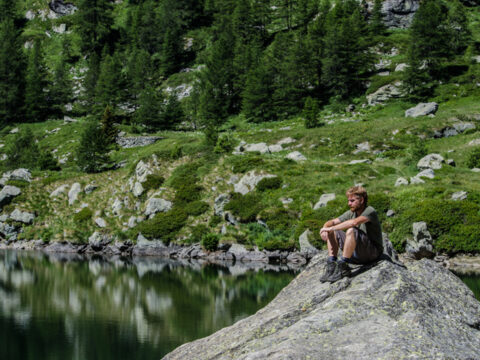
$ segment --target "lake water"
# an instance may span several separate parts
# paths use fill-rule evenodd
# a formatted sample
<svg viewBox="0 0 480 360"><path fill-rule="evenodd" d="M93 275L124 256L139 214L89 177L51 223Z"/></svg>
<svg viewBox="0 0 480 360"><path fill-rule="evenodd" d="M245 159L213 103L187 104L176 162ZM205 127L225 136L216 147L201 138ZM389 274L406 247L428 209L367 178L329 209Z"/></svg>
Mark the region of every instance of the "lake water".
<svg viewBox="0 0 480 360"><path fill-rule="evenodd" d="M37 360L94 359L158 359L181 344L206 336L254 313L268 303L284 287L291 281L299 270L283 267L257 264L228 266L210 265L189 261L184 262L154 258L135 258L131 259L92 257L88 258L77 255L54 254L50 255L36 252L0 251L0 360L33 359ZM480 301L480 275L458 275L473 291Z"/></svg>
<svg viewBox="0 0 480 360"><path fill-rule="evenodd" d="M232 266L208 265L197 262L182 262L165 259L139 258L128 259L95 257L87 258L75 255L50 255L28 252L0 251L0 360L19 359L60 359L158 359L181 344L210 334L254 313L268 303L284 287L293 279L298 270L281 267L254 265L250 268L238 265Z"/></svg>

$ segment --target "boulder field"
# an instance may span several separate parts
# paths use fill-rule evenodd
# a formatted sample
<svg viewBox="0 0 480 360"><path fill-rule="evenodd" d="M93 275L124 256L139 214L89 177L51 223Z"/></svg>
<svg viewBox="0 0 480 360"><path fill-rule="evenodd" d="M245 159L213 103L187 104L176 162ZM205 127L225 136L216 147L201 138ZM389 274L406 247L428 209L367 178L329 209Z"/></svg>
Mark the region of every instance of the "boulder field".
<svg viewBox="0 0 480 360"><path fill-rule="evenodd" d="M405 267L389 261L382 261L372 268L355 268L352 276L331 284L318 282L325 263L325 253L313 258L309 265L265 307L255 314L209 336L181 346L165 356L166 360L181 359L369 359L480 359L480 304L469 289L451 272L432 261L425 259L405 263Z"/></svg>

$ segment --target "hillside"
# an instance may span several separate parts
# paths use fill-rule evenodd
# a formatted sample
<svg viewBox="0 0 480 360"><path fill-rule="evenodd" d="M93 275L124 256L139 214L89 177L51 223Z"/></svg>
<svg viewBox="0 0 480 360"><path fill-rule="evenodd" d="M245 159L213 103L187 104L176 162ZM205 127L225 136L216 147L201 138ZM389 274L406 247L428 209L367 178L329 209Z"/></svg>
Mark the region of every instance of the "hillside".
<svg viewBox="0 0 480 360"><path fill-rule="evenodd" d="M221 66L210 61L223 49L215 37L222 17L214 11L184 27L181 37L193 41L193 53L174 62L179 68L151 72L135 82L145 85L133 95L134 84L127 77L120 80L107 77L108 69L95 75L104 82L89 90L94 49L84 49L75 15L59 15L42 3L33 1L20 5L29 20L21 26L25 53L35 39L41 38L47 73L56 74L50 64L61 63L59 50L69 38L72 52L65 66L74 91L53 113L50 103L42 121L21 121L13 114L0 131L2 179L0 237L12 243L19 240L66 241L86 244L93 233L104 235L110 241L137 241L139 234L148 239L181 244L201 243L209 250L220 244L242 244L247 248L274 250L300 250L299 236L309 229L311 245L323 247L317 234L324 222L346 210L345 189L355 184L363 184L369 191L369 203L379 211L384 228L397 250L404 251L412 234L412 223L425 222L432 238L433 253L480 252L478 223L480 219L479 171L480 165L479 40L480 8L469 1L470 8L461 4L470 30L468 42L457 47L454 54L438 54L424 72L409 74L408 65L423 59L410 54L426 49L411 49L413 29L404 20L396 20L378 36L360 35L365 42L357 51L367 49L372 56L361 68L350 67L351 73L325 73L312 83L303 81L312 76L310 65L300 64L302 51L295 53L288 45L302 37L300 10L295 8L287 22L277 6L267 21L258 70L264 66L279 73L256 74L254 65L243 83L242 97L211 97L212 75L222 73L231 58ZM111 3L116 33L121 40L135 1ZM112 49L111 55L103 52L102 68L111 60L123 75L129 68L127 59ZM404 112L420 103L438 103L438 109L425 116L407 117ZM109 143L108 133L124 146L133 137L155 137L149 145L126 148ZM304 18L309 39L313 39L316 14ZM444 161L423 165L418 161L430 154L439 154ZM41 114L44 108L25 107L26 114ZM367 26L373 22L373 1L368 8ZM405 87L416 75L420 86ZM110 38L119 51L126 44ZM166 63L152 53L153 64ZM384 1L382 10L384 14L393 1ZM29 172L6 173L19 168L28 168ZM319 199L333 198L332 193L336 197L320 206ZM321 45L328 47L328 30ZM291 51L281 54L284 44ZM195 84L202 84L197 95ZM239 72L222 76L241 76ZM166 56L164 49L156 54ZM270 84L269 79L282 79ZM271 86L262 90L257 85Z"/></svg>

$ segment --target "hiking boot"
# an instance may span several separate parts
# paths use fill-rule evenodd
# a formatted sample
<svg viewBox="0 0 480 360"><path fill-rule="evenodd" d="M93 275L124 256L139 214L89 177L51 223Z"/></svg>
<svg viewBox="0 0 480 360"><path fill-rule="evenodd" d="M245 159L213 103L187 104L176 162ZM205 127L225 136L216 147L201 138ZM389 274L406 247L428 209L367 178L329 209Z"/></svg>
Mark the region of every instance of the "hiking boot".
<svg viewBox="0 0 480 360"><path fill-rule="evenodd" d="M335 271L325 280L332 283L337 281L341 279L342 278L347 277L351 274L351 270L349 266L346 262L341 261L336 264Z"/></svg>
<svg viewBox="0 0 480 360"><path fill-rule="evenodd" d="M327 279L333 274L336 268L336 262L334 261L328 261L326 264L324 273L322 275L320 278L320 282L324 282L328 281Z"/></svg>

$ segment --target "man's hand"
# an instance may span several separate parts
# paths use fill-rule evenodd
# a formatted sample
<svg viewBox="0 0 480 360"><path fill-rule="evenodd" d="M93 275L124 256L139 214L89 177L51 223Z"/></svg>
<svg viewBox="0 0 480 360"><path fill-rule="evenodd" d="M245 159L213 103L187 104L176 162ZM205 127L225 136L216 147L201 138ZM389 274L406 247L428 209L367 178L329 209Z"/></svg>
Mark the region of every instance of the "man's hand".
<svg viewBox="0 0 480 360"><path fill-rule="evenodd" d="M320 235L323 241L327 241L328 239L328 234L332 231L331 227L322 227L320 231Z"/></svg>

